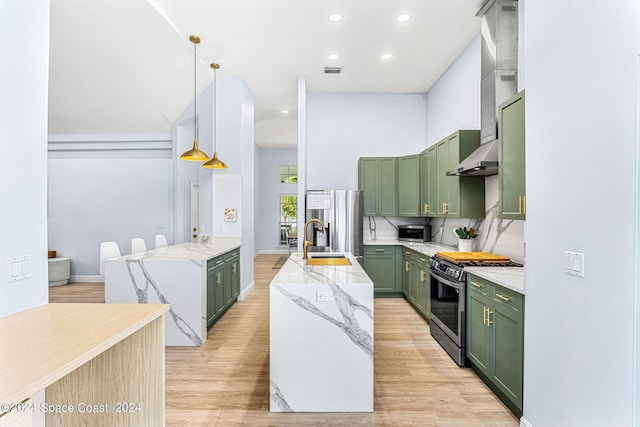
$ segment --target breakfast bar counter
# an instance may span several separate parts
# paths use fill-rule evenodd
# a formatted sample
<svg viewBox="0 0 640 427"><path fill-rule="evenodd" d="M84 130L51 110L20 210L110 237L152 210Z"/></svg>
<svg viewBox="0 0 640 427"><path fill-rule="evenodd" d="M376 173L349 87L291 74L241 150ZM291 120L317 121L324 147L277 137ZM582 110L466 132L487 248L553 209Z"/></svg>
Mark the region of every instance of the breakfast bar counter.
<svg viewBox="0 0 640 427"><path fill-rule="evenodd" d="M373 283L352 255L344 254L352 265L308 265L300 253L293 253L270 285L270 411L276 412L373 412Z"/></svg>
<svg viewBox="0 0 640 427"><path fill-rule="evenodd" d="M165 318L166 332L166 346L201 346L207 339L207 279L208 265L207 261L240 247L240 238L232 237L215 237L209 239L204 243L183 243L124 256L109 259L105 261L105 303L131 303L138 304L157 303L170 304L170 310Z"/></svg>

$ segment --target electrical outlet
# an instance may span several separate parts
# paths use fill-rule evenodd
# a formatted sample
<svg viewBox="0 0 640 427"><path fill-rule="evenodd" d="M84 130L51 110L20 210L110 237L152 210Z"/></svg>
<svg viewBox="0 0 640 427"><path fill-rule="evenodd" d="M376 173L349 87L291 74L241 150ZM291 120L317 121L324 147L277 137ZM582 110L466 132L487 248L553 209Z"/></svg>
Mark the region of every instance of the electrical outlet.
<svg viewBox="0 0 640 427"><path fill-rule="evenodd" d="M584 277L584 253L579 253L567 251L564 251L563 266L564 264L564 273L570 275L580 277Z"/></svg>
<svg viewBox="0 0 640 427"><path fill-rule="evenodd" d="M330 302L334 301L334 297L332 291L317 291L316 294L316 301L319 302Z"/></svg>

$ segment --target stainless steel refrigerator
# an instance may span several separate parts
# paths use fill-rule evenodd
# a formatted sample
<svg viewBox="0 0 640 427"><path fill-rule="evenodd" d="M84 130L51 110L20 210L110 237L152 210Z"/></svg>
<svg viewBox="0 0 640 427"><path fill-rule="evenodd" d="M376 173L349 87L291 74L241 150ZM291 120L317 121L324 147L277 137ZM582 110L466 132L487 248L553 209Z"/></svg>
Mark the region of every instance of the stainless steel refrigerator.
<svg viewBox="0 0 640 427"><path fill-rule="evenodd" d="M363 261L363 192L359 190L307 190L305 203L306 209L305 222L314 217L321 220L327 230L324 234L319 224L314 223L308 224L307 239L313 243L307 251L314 252L351 252L361 265ZM301 239L304 234L299 232L298 235Z"/></svg>

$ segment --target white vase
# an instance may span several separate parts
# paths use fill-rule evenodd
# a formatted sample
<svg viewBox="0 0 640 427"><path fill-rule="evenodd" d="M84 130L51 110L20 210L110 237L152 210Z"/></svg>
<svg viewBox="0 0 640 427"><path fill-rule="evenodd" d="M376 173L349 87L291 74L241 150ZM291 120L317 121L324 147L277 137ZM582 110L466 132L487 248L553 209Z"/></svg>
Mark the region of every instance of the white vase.
<svg viewBox="0 0 640 427"><path fill-rule="evenodd" d="M473 247L474 239L458 239L458 250L461 252L473 252Z"/></svg>

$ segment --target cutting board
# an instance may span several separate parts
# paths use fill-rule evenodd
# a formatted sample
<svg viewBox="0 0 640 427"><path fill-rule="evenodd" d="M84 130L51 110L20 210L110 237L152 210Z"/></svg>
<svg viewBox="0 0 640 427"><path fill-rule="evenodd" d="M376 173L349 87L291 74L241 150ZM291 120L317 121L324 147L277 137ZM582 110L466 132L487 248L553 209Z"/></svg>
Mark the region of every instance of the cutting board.
<svg viewBox="0 0 640 427"><path fill-rule="evenodd" d="M509 262L510 260L508 257L484 252L437 252L436 255L444 259L455 263L467 261L482 262Z"/></svg>

